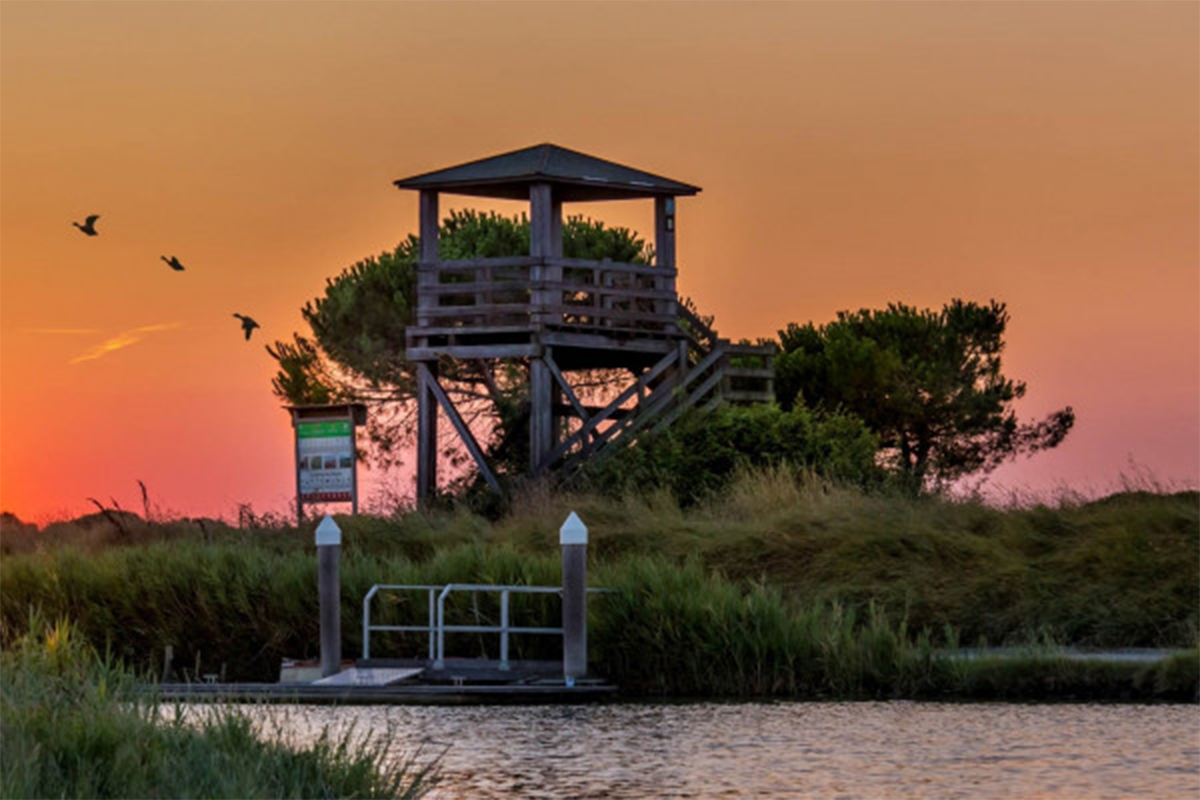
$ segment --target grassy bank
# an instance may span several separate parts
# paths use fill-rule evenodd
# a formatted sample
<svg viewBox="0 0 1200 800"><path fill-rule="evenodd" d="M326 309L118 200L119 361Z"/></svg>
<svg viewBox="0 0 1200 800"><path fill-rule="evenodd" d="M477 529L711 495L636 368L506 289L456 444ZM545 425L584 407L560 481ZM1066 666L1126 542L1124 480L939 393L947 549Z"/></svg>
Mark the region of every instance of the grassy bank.
<svg viewBox="0 0 1200 800"><path fill-rule="evenodd" d="M0 793L5 798L58 797L203 797L226 798L335 797L419 797L432 779L429 769L405 765L389 769L382 759L385 742L359 742L322 737L308 749L294 750L280 743L278 736L256 736L249 719L222 707L207 707L201 720L186 723L180 713L134 695L132 674L110 661L101 658L64 623L42 634L40 626L5 650L0 662Z"/></svg>
<svg viewBox="0 0 1200 800"><path fill-rule="evenodd" d="M743 476L726 496L684 512L669 496L631 496L619 502L594 496L530 493L497 523L463 512L338 519L344 530L342 572L344 653L354 656L361 648L361 599L373 583L435 584L453 582L556 584L559 580L557 529L569 510L576 510L591 528L591 583L620 590L592 603L591 653L595 668L634 694L865 697L919 696L1008 697L1020 681L1001 682L985 663L945 664L930 654L954 643L1018 644L1050 640L1069 645L1195 647L1200 575L1200 501L1196 494L1126 494L1095 502L1003 510L976 503L874 496L779 471ZM0 535L0 631L6 644L21 634L31 606L74 621L90 640L145 668L160 668L164 646L174 647L176 676L226 672L227 678L274 680L281 657L314 657L319 635L312 528L233 527L212 521L157 522L97 516L74 523ZM1043 676L1019 691L1049 698L1059 686L1083 697L1095 685L1111 696L1195 698L1195 670L1185 665L1170 680L1125 664L1112 668L1054 660L1023 671ZM424 621L424 598L380 603L378 621ZM425 641L382 636L372 642L373 655L420 653ZM533 600L515 612L530 624L554 624L557 606ZM554 656L550 639L516 638L513 658ZM451 644L458 655L494 655L495 640L464 636ZM450 609L462 621L499 617L490 599Z"/></svg>

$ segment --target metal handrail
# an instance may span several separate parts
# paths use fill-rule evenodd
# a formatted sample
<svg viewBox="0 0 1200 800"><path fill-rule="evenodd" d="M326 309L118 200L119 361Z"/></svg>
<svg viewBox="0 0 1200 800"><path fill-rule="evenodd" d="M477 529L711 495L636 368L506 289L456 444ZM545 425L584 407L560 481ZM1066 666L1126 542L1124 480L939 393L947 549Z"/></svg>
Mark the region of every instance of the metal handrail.
<svg viewBox="0 0 1200 800"><path fill-rule="evenodd" d="M435 593L444 588L439 585L408 585L374 584L363 599L363 659L368 659L370 655L370 634L371 630L382 631L427 631L429 635L429 658L433 660L435 652ZM425 626L371 626L370 621L370 600L381 590L400 591L404 590L415 591L423 590L428 592L429 606L429 624Z"/></svg>
<svg viewBox="0 0 1200 800"><path fill-rule="evenodd" d="M363 600L363 660L370 657L370 631L424 631L429 633L429 658L435 669L443 669L445 662L445 633L498 633L500 637L500 670L509 670L509 638L511 634L530 634L563 635L562 627L542 627L514 626L510 624L509 598L512 593L525 594L562 594L562 587L510 585L457 584L437 585L410 585L376 584L371 587ZM427 591L429 600L429 624L424 626L370 625L370 601L380 590L397 591ZM453 591L500 592L501 601L499 625L446 625L445 620L445 599ZM588 588L587 593L605 593L613 590L598 588Z"/></svg>
<svg viewBox="0 0 1200 800"><path fill-rule="evenodd" d="M455 632L499 633L501 637L500 646L500 670L509 669L508 657L509 633L556 634L562 635L562 628L512 628L509 624L509 595L513 592L531 594L561 594L562 587L504 586L473 584L447 584L437 598L437 649L434 665L434 669L443 669L445 661L445 646L444 639L446 631ZM446 625L444 613L445 599L453 591L476 591L499 592L501 596L501 624L497 626L484 626Z"/></svg>

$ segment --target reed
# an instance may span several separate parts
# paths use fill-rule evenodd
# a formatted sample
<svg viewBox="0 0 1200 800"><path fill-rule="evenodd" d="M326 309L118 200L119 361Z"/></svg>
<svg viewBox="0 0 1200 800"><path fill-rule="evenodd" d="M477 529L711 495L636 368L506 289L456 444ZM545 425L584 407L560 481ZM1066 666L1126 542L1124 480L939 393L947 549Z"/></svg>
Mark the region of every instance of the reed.
<svg viewBox="0 0 1200 800"><path fill-rule="evenodd" d="M1022 656L1001 658L987 657L956 660L950 664L948 679L934 695L943 698L996 701L1049 702L1120 701L1194 703L1200 700L1200 649L1187 652L1180 652L1153 663L1067 659L1063 654L1030 652Z"/></svg>
<svg viewBox="0 0 1200 800"><path fill-rule="evenodd" d="M508 515L494 522L464 510L337 518L343 529L342 590L344 653L361 650L361 600L373 583L440 584L452 582L553 585L560 581L557 530L569 511L577 511L590 527L591 584L619 589L593 602L591 651L598 671L635 693L761 696L922 696L926 690L971 696L1004 696L982 664L968 681L932 655L959 642L1016 645L1047 640L1078 646L1192 648L1200 641L1200 494L1135 492L1094 501L1069 496L1056 506L994 508L977 501L874 495L784 467L740 474L725 493L685 510L662 490L613 498L587 494L564 495L537 486L515 499ZM159 666L165 645L174 648L177 680L215 672L233 679L274 680L282 657L315 657L318 640L315 553L311 527L241 528L215 521L124 519L121 533L100 515L39 530L5 524L0 531L0 641L7 647L25 632L30 607L75 622L82 636L144 670ZM425 622L424 597L381 597L373 617L381 622ZM459 598L450 610L453 620L497 620L495 597ZM418 655L425 650L425 637L380 636L372 641L372 655ZM523 598L514 612L531 625L556 625L557 606L545 598ZM552 638L515 637L513 658L555 657ZM470 636L451 642L464 655L496 655L496 637ZM1063 666L1093 676L1087 680L1103 684L1101 667ZM1034 666L1052 686L1057 673Z"/></svg>
<svg viewBox="0 0 1200 800"><path fill-rule="evenodd" d="M744 590L723 579L705 574L697 561L677 567L659 559L640 559L629 568L606 575L616 591L600 600L591 631L598 663L604 674L619 675L623 687L637 694L676 696L718 696L880 698L911 696L938 682L944 666L933 658L928 635L909 636L905 622L891 623L880 608L869 605L867 618L859 620L855 610L838 604L799 606L788 602L776 588L757 583Z"/></svg>
<svg viewBox="0 0 1200 800"><path fill-rule="evenodd" d="M245 715L226 707L208 707L202 715L187 717L180 707L168 708L133 692L133 676L111 659L99 657L65 621L45 630L35 619L28 633L0 656L0 786L2 797L201 797L230 798L323 797L421 797L436 779L436 765L386 761L387 741L323 734L309 747L295 750L283 744L281 730L264 736Z"/></svg>

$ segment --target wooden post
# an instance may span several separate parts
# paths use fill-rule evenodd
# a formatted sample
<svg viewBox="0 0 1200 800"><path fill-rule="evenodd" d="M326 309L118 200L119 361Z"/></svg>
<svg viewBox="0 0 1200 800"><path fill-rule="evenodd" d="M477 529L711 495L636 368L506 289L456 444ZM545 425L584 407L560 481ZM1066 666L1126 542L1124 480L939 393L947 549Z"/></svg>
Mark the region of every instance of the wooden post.
<svg viewBox="0 0 1200 800"><path fill-rule="evenodd" d="M674 197L655 197L655 244L656 266L669 270L676 270L676 248L675 209L676 201ZM676 290L675 278L671 276L655 280L655 289L668 290L673 298ZM661 301L655 303L655 312L662 314L675 314L674 301Z"/></svg>
<svg viewBox="0 0 1200 800"><path fill-rule="evenodd" d="M439 261L438 241L440 221L439 216L439 193L435 190L421 190L419 202L420 261Z"/></svg>
<svg viewBox="0 0 1200 800"><path fill-rule="evenodd" d="M675 197L655 197L655 244L656 266L674 269L676 265Z"/></svg>
<svg viewBox="0 0 1200 800"><path fill-rule="evenodd" d="M318 571L320 614L320 657L322 678L340 672L341 662L340 608L340 559L341 531L331 516L327 514L316 530L316 542L318 554Z"/></svg>
<svg viewBox="0 0 1200 800"><path fill-rule="evenodd" d="M439 283L437 263L440 259L439 248L439 195L437 191L424 190L420 191L419 209L419 231L420 245L417 269L417 298L416 321L418 328L428 325L430 316L435 313L439 302L438 298L427 290Z"/></svg>
<svg viewBox="0 0 1200 800"><path fill-rule="evenodd" d="M560 315L547 311L547 307L559 305L555 291L547 287L561 283L562 267L548 264L545 260L561 257L561 203L555 200L552 186L548 183L536 183L530 186L530 255L540 261L531 266L532 296L532 314L536 327L553 322ZM545 462L553 447L553 381L548 365L539 357L533 357L530 362L530 472L537 473L546 466Z"/></svg>
<svg viewBox="0 0 1200 800"><path fill-rule="evenodd" d="M299 437L296 433L298 422L298 413L294 408L291 412L293 428L294 448L295 490L297 512L297 528L302 527L304 522L304 503L302 499L301 482L300 455L300 442Z"/></svg>
<svg viewBox="0 0 1200 800"><path fill-rule="evenodd" d="M567 686L573 686L577 678L585 677L587 673L587 552L588 530L576 514L572 511L560 529L560 542L562 553L563 662L564 680Z"/></svg>
<svg viewBox="0 0 1200 800"><path fill-rule="evenodd" d="M417 400L418 404L417 459L417 502L422 505L435 495L437 484L437 402L429 383L437 375L437 361L418 362ZM419 204L420 253L418 268L418 297L417 312L418 328L425 323L425 315L434 309L423 307L423 302L436 304L436 298L431 295L423 296L419 289L438 284L437 265L439 259L439 193L434 190L421 190Z"/></svg>
<svg viewBox="0 0 1200 800"><path fill-rule="evenodd" d="M423 504L432 499L437 489L437 413L438 403L431 383L436 380L437 370L437 361L417 363L418 380L417 385L418 419L417 442L417 502Z"/></svg>
<svg viewBox="0 0 1200 800"><path fill-rule="evenodd" d="M546 462L554 447L553 418L553 378L549 368L543 358L535 357L530 360L530 472L535 474L541 471L547 466Z"/></svg>
<svg viewBox="0 0 1200 800"><path fill-rule="evenodd" d="M562 239L561 201L555 200L552 186L548 183L533 183L530 188L530 256L535 257L561 257Z"/></svg>
<svg viewBox="0 0 1200 800"><path fill-rule="evenodd" d="M561 293L554 289L562 280L562 266L555 264L547 264L546 260L560 259L562 255L562 202L555 198L552 186L547 183L534 183L530 189L530 256L537 260L531 268L530 278L533 285L532 298L532 316L535 324L553 323L559 316L545 310L550 306L561 305Z"/></svg>

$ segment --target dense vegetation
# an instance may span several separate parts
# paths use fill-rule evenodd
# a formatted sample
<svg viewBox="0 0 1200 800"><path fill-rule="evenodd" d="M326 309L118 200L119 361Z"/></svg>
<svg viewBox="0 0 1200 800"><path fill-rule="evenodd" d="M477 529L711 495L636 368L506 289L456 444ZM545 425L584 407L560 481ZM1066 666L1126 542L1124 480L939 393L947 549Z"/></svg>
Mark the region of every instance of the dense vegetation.
<svg viewBox="0 0 1200 800"><path fill-rule="evenodd" d="M96 798L210 797L214 798L415 797L422 795L433 777L429 767L410 762L390 766L383 758L387 742L323 736L305 750L281 745L280 732L263 737L247 717L225 707L209 706L185 714L181 707L168 708L136 692L132 673L111 660L101 657L64 622L48 630L35 620L29 633L5 647L0 662L0 795L6 798L63 797Z"/></svg>
<svg viewBox="0 0 1200 800"><path fill-rule="evenodd" d="M686 508L726 491L736 476L748 469L804 469L822 477L864 488L881 488L891 484L888 473L875 464L878 441L858 417L836 412L816 413L801 405L785 411L775 404L745 407L723 405L709 412L689 411L664 430L640 436L636 446L625 448L610 457L587 463L575 483L616 498L651 487L667 491Z"/></svg>
<svg viewBox="0 0 1200 800"><path fill-rule="evenodd" d="M1026 393L1025 384L1005 376L1001 366L1009 315L1005 304L992 300L987 305L955 299L936 311L892 303L882 310L839 311L836 320L823 326L789 324L779 335L780 356L776 359L776 399L786 409L798 403L820 410L835 410L858 417L879 436L880 458L912 490L945 485L966 475L988 471L1014 457L1058 446L1074 425L1074 411L1068 406L1037 422L1019 423L1013 404Z"/></svg>
<svg viewBox="0 0 1200 800"><path fill-rule="evenodd" d="M1025 394L1026 385L1005 375L1002 360L1009 316L1005 303L953 299L937 311L892 303L884 309L839 312L836 320L824 325L790 323L769 343L779 353L774 363L777 408L755 413L724 413L692 424L683 436L720 450L693 480L685 460L696 449L683 447L668 434L647 447L642 436L618 472L637 473L639 484L669 488L687 503L725 483L727 461L756 465L784 462L862 485L878 482L881 477L913 494L942 488L963 476L985 472L1014 457L1058 446L1076 421L1069 405L1038 422L1019 422L1013 403ZM311 332L266 346L280 367L271 384L276 396L289 404L362 403L368 407L369 458L395 465L414 439L416 368L406 352L406 329L415 320L419 238L411 234L393 250L360 261L326 281L324 292L300 309ZM517 483L528 467L529 365L524 359L443 357L439 361L439 380L480 441L493 471L504 486ZM453 210L438 227L438 253L442 259L525 257L531 251L529 218ZM653 264L654 248L632 231L582 217L568 217L561 228L564 257ZM572 389L589 399L612 399L629 381L626 369L572 371ZM441 488L461 499L477 488L475 466L452 445L446 455L461 468L455 480ZM612 469L600 475L599 485L612 488Z"/></svg>
<svg viewBox="0 0 1200 800"><path fill-rule="evenodd" d="M573 508L591 528L591 583L620 590L592 603L591 654L594 668L633 694L819 696L991 696L975 681L985 662L950 668L929 651L964 644L1020 645L1050 641L1068 645L1194 647L1200 639L1196 589L1200 582L1200 495L1128 493L1097 501L1001 510L973 502L867 493L779 467L738 476L724 493L684 509L670 494L628 495L619 503L601 495L526 494L496 523L463 511L338 519L343 527L343 631L347 656L360 652L362 598L373 583L437 584L451 582L556 584L559 579L557 528ZM282 657L312 657L318 641L312 529L232 527L210 521L143 522L134 517L94 516L37 531L4 527L0 627L6 647L24 633L31 606L52 618L71 618L88 639L143 668L160 668L165 645L175 648L177 677L226 670L230 678L274 680ZM380 604L380 618L423 621L423 600ZM425 640L378 638L372 655L422 652ZM1048 672L1051 685L1066 686L1062 671L1085 672L1092 680L1109 667L1065 661ZM460 655L494 654L495 641L475 636L453 643ZM513 657L546 657L547 639L515 639ZM494 619L497 610L483 599L451 613ZM557 607L532 603L516 612L551 623ZM1113 667L1127 684L1137 676Z"/></svg>

